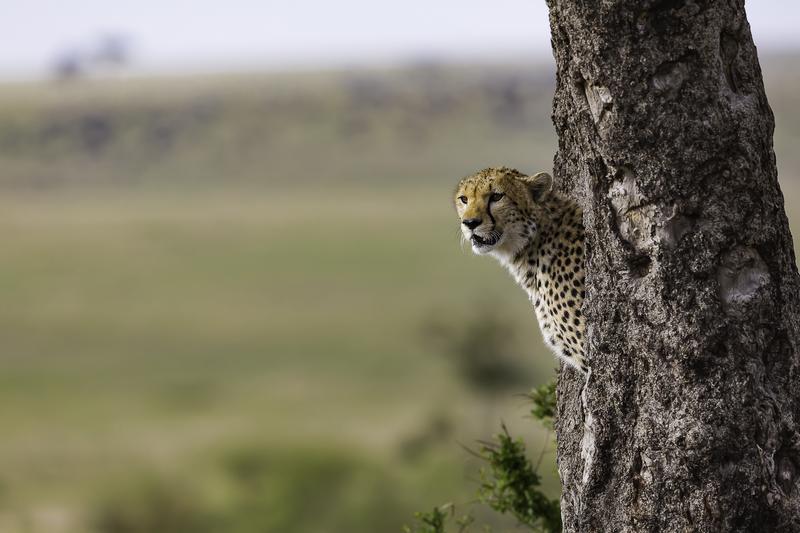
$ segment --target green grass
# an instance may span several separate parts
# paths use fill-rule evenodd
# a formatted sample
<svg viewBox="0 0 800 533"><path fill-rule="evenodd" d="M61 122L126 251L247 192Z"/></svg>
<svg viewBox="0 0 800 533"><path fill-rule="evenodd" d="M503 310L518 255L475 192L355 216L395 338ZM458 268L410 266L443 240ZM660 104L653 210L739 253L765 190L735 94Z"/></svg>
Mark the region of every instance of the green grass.
<svg viewBox="0 0 800 533"><path fill-rule="evenodd" d="M540 346L526 299L494 265L462 251L455 233L446 190L419 188L399 191L338 190L336 197L303 190L273 196L264 192L162 193L37 194L35 198L8 196L2 202L5 261L0 266L0 281L7 304L0 313L0 331L5 343L0 391L0 420L5 429L0 454L2 484L13 487L10 509L35 516L47 501L71 517L85 515L104 486L142 471L178 470L174 475L189 483L193 461L219 450L251 443L265 453L296 448L361 455L388 471L411 469L413 492L435 499L469 496L459 465L469 460L456 441L468 443L480 435L483 405L459 380L443 355L426 338L423 327L433 317L454 323L490 301L520 327L520 363L545 373L556 365ZM433 445L434 458L446 466L447 477L414 465L399 466L402 442L416 437L434 415L454 421L458 432ZM530 436L536 431L522 420L525 404L508 393L498 413ZM403 512L428 503L422 496L398 502ZM198 483L214 485L214 467ZM430 484L442 490L421 490ZM545 444L543 435L532 442Z"/></svg>

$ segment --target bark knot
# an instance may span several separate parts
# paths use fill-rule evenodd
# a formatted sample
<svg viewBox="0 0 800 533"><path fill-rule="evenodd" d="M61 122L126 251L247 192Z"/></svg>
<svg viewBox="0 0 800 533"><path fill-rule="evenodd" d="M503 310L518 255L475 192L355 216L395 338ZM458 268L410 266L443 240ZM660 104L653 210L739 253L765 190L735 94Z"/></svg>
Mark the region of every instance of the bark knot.
<svg viewBox="0 0 800 533"><path fill-rule="evenodd" d="M721 259L717 274L719 286L719 295L725 312L730 315L741 316L745 314L745 307L759 296L760 290L770 282L768 268L756 249L743 246L737 246L723 255Z"/></svg>
<svg viewBox="0 0 800 533"><path fill-rule="evenodd" d="M648 221L653 215L653 206L648 203L636 184L634 172L628 167L622 166L618 171L617 178L612 184L608 193L614 212L620 237L633 247L637 252L644 252L649 250L651 243L650 229Z"/></svg>
<svg viewBox="0 0 800 533"><path fill-rule="evenodd" d="M663 63L656 71L651 80L651 85L656 93L672 97L676 96L679 90L683 85L687 78L689 73L689 67L685 62L677 61Z"/></svg>
<svg viewBox="0 0 800 533"><path fill-rule="evenodd" d="M583 87L584 93L593 119L596 125L600 123L606 114L612 107L613 103L613 99L608 88L601 85L594 85L587 81L583 81Z"/></svg>

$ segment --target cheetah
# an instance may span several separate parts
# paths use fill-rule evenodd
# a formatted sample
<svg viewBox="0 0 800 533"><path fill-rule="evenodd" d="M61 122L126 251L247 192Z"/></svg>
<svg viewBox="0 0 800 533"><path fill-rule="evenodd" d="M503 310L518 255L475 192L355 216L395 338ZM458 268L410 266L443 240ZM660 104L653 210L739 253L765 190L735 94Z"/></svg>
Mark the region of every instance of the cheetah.
<svg viewBox="0 0 800 533"><path fill-rule="evenodd" d="M533 305L546 344L567 364L586 374L587 368L584 356L585 323L581 308L585 296L584 245L584 231L581 209L575 202L552 189L552 178L547 172L528 176L510 167L486 168L462 179L458 185L454 198L464 239L470 242L474 254L490 254L501 263L527 293Z"/></svg>

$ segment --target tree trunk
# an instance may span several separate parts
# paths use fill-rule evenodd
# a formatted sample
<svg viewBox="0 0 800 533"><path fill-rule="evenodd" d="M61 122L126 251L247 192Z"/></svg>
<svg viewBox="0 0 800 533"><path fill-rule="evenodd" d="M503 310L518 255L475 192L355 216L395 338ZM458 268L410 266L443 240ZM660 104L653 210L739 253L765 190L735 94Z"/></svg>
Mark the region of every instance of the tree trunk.
<svg viewBox="0 0 800 533"><path fill-rule="evenodd" d="M720 531L763 532L800 531L800 437L796 425L800 419L798 275L772 148L773 117L765 96L759 64L741 0L548 0L558 78L552 117L560 140L554 170L561 187L575 196L584 209L587 238L587 351L592 373L588 385L575 371L561 369L557 430L564 531L591 532L660 531Z"/></svg>

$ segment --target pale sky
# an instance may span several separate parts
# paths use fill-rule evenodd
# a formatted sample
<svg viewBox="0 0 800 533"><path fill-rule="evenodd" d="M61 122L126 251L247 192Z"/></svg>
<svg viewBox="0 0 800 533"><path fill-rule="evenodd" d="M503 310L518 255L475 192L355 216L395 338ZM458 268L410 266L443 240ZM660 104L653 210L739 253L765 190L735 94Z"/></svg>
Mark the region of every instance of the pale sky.
<svg viewBox="0 0 800 533"><path fill-rule="evenodd" d="M43 76L60 51L89 48L102 33L121 33L131 38L137 69L145 71L182 71L222 69L320 67L409 60L420 58L490 59L494 57L549 57L550 45L545 0L285 0L117 0L0 0L0 39L0 78ZM756 43L760 50L800 49L800 3L793 0L750 0L746 7Z"/></svg>

